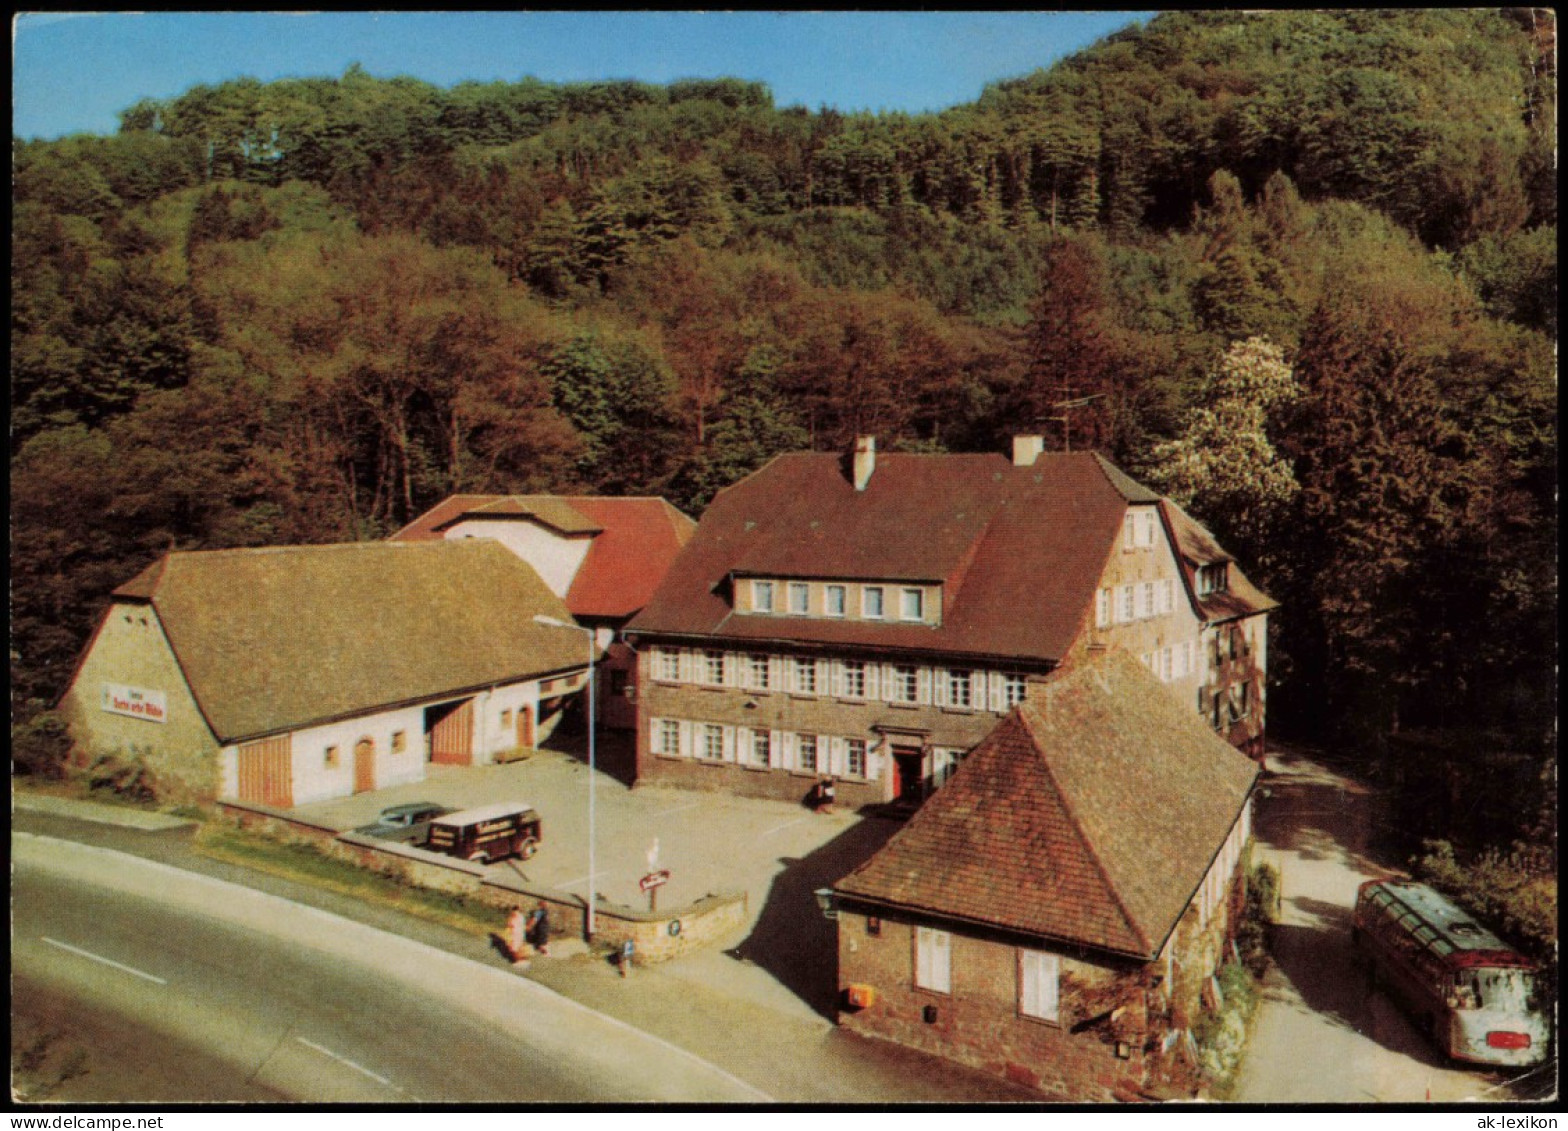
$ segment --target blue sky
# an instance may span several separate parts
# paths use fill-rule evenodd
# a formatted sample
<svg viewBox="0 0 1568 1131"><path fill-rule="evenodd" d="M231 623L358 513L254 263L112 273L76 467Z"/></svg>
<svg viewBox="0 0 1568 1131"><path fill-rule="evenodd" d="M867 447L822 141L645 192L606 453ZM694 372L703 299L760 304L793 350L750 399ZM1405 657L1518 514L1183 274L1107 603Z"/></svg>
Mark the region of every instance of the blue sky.
<svg viewBox="0 0 1568 1131"><path fill-rule="evenodd" d="M530 75L550 82L629 78L661 84L679 78L729 76L766 82L779 106L921 112L973 101L986 83L1028 73L1133 22L1153 18L1151 12L574 12L520 13L377 13L35 14L18 16L13 25L13 131L21 137L55 137L74 132L113 133L118 112L143 97L171 98L194 85L239 77L338 76L355 60L380 78L406 73L444 87L465 80L515 80Z"/></svg>

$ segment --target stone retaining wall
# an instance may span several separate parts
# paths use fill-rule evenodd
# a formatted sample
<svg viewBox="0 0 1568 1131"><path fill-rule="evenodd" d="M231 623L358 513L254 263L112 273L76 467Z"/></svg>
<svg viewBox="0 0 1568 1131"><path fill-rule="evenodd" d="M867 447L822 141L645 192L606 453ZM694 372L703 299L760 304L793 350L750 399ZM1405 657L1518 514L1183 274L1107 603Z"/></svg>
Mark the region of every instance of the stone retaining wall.
<svg viewBox="0 0 1568 1131"><path fill-rule="evenodd" d="M586 938L586 900L581 896L526 882L519 876L492 873L490 868L426 850L336 829L286 811L253 804L226 801L217 804L220 815L247 831L258 832L280 842L309 844L330 857L423 888L474 899L497 909L497 932L503 930L505 914L513 905L531 909L542 902L548 908L552 937ZM650 913L600 900L595 916L595 943L619 949L630 938L637 964L663 961L722 940L745 926L749 903L745 892L711 893L686 906Z"/></svg>

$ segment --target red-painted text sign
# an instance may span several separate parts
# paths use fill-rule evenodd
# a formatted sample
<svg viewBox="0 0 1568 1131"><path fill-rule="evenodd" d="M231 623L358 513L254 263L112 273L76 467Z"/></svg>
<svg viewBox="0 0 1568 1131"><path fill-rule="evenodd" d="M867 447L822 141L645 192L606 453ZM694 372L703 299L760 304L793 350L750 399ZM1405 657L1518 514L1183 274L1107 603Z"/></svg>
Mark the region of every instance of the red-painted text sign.
<svg viewBox="0 0 1568 1131"><path fill-rule="evenodd" d="M670 878L670 872L666 870L660 870L648 874L640 879L640 890L647 891L667 883Z"/></svg>
<svg viewBox="0 0 1568 1131"><path fill-rule="evenodd" d="M161 723L167 720L166 698L164 692L106 683L104 687L103 709L109 712Z"/></svg>

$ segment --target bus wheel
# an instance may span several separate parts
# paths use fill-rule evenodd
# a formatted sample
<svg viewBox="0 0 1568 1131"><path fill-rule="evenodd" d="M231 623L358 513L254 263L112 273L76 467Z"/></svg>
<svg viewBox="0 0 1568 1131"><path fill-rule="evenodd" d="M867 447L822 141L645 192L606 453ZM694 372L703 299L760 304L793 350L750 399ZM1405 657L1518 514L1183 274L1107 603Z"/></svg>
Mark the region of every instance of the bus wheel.
<svg viewBox="0 0 1568 1131"><path fill-rule="evenodd" d="M467 858L471 862L482 865L487 865L489 861L488 855L483 851L476 851Z"/></svg>
<svg viewBox="0 0 1568 1131"><path fill-rule="evenodd" d="M528 837L519 845L518 854L521 859L526 860L532 858L537 852L539 845L538 840L532 837Z"/></svg>

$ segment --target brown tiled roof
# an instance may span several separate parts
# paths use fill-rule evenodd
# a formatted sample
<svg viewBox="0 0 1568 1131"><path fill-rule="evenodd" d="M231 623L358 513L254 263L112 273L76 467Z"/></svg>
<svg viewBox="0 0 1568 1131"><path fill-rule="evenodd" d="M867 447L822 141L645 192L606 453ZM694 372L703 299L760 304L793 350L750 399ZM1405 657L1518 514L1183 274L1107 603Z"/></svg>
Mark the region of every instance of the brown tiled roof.
<svg viewBox="0 0 1568 1131"><path fill-rule="evenodd" d="M1129 479L1094 453L1045 453L1031 467L1016 467L1004 456L881 454L865 491L856 491L845 473L843 457L827 452L781 455L750 477L718 494L656 595L629 626L636 631L746 639L793 640L1058 661L1077 637L1129 502L1155 502L1159 496ZM945 582L944 622L938 627L731 615L726 584L732 575Z"/></svg>
<svg viewBox="0 0 1568 1131"><path fill-rule="evenodd" d="M1163 498L1159 504L1163 517L1177 550L1178 561L1189 597L1201 617L1211 623L1269 611L1279 607L1278 603L1260 590L1245 576L1232 556L1222 548L1211 533L1172 501ZM1199 597L1196 585L1196 572L1199 566L1227 562L1227 590Z"/></svg>
<svg viewBox="0 0 1568 1131"><path fill-rule="evenodd" d="M585 665L588 644L583 631L539 625L533 618L541 614L570 623L570 613L530 566L492 540L428 544L366 543L168 554L114 594L152 602L204 716L221 742L232 741L389 706Z"/></svg>
<svg viewBox="0 0 1568 1131"><path fill-rule="evenodd" d="M392 536L393 541L440 541L446 528L466 518L514 518L537 522L567 537L589 535L593 540L565 598L574 616L626 618L645 605L697 524L659 497L453 495Z"/></svg>
<svg viewBox="0 0 1568 1131"><path fill-rule="evenodd" d="M1141 663L1117 649L1059 671L995 728L948 781L875 856L834 886L848 896L974 924L987 925L1146 959L1154 958L1190 901L1239 815L1257 778L1257 767L1167 694Z"/></svg>

